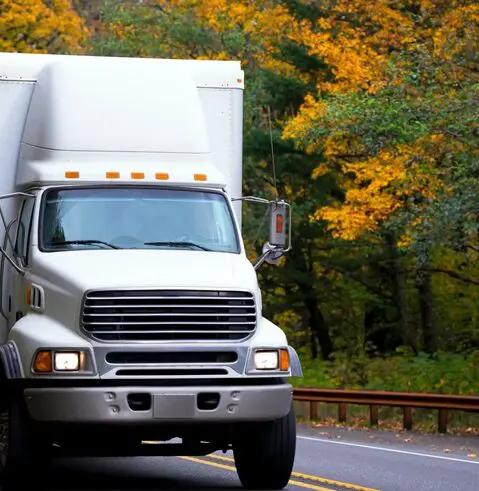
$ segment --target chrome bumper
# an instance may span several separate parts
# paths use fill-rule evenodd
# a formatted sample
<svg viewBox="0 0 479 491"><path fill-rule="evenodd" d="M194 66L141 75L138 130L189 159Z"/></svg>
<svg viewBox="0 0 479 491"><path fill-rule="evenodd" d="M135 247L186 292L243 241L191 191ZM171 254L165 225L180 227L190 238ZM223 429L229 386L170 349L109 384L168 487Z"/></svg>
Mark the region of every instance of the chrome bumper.
<svg viewBox="0 0 479 491"><path fill-rule="evenodd" d="M279 385L248 386L170 387L86 387L64 388L30 388L23 390L28 410L33 419L45 422L84 423L128 423L151 424L166 422L232 423L242 421L264 421L278 419L289 413L292 401L292 387L289 383ZM200 409L198 406L203 394L214 394L220 398L215 409ZM151 404L144 406L142 410L133 410L129 401L130 394L144 394L143 399L151 400Z"/></svg>

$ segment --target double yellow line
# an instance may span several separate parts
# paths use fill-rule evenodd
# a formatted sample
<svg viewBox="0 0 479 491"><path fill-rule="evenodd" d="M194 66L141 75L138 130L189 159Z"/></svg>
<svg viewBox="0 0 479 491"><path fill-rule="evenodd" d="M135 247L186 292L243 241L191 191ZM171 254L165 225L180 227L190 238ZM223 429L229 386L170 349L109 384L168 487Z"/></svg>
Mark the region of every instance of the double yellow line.
<svg viewBox="0 0 479 491"><path fill-rule="evenodd" d="M319 485L302 481L308 481L325 485L338 487L341 489L346 489L356 491L378 491L378 490L357 485L329 479L317 476L297 472L293 472L291 476L303 480L301 481L292 478L289 482L290 485L304 488L316 491L332 491L331 488L326 488ZM204 458L200 458L184 456L180 458L194 462L230 471L236 471L234 464L234 459L227 457L214 454L210 454ZM222 463L206 459L214 459L219 461L227 462L233 465L229 465Z"/></svg>

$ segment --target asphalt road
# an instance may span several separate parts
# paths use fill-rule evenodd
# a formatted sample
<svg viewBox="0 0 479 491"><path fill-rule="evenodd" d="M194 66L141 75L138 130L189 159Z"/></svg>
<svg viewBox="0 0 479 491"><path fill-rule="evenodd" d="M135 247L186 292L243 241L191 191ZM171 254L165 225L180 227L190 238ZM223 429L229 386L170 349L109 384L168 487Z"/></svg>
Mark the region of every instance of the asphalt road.
<svg viewBox="0 0 479 491"><path fill-rule="evenodd" d="M309 489L316 491L336 490L377 491L479 491L479 437L460 438L432 436L427 437L398 435L393 432L349 432L345 430L312 430L302 426L299 430L295 471L287 490ZM199 458L175 457L120 459L87 459L59 460L52 465L50 491L111 491L227 490L241 489L230 453Z"/></svg>

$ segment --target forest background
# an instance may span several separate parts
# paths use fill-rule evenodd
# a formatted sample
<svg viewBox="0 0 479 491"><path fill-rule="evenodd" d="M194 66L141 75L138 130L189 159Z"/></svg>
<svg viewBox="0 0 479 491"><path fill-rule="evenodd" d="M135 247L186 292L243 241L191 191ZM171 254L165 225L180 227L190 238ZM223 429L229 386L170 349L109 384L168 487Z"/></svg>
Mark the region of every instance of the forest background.
<svg viewBox="0 0 479 491"><path fill-rule="evenodd" d="M240 60L246 73L244 133L245 193L272 198L278 193L293 205L293 248L278 268L263 267L259 273L267 316L284 328L304 363L304 377L296 385L313 387L360 388L465 394L479 394L479 4L474 0L79 0L0 0L0 51L233 60ZM245 208L244 226L250 257L258 255L267 233L262 205L248 204ZM277 182L273 182L269 114L274 145Z"/></svg>

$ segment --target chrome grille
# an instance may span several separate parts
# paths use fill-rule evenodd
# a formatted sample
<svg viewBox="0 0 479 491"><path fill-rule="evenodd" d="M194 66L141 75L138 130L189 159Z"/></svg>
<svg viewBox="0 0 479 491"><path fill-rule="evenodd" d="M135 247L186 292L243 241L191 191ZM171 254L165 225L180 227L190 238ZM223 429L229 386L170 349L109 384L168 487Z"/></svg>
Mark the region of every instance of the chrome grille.
<svg viewBox="0 0 479 491"><path fill-rule="evenodd" d="M82 312L82 327L92 337L102 341L158 341L162 340L177 341L204 340L241 340L253 333L256 327L256 309L254 297L251 293L242 291L196 291L174 290L109 290L88 292L85 297Z"/></svg>

